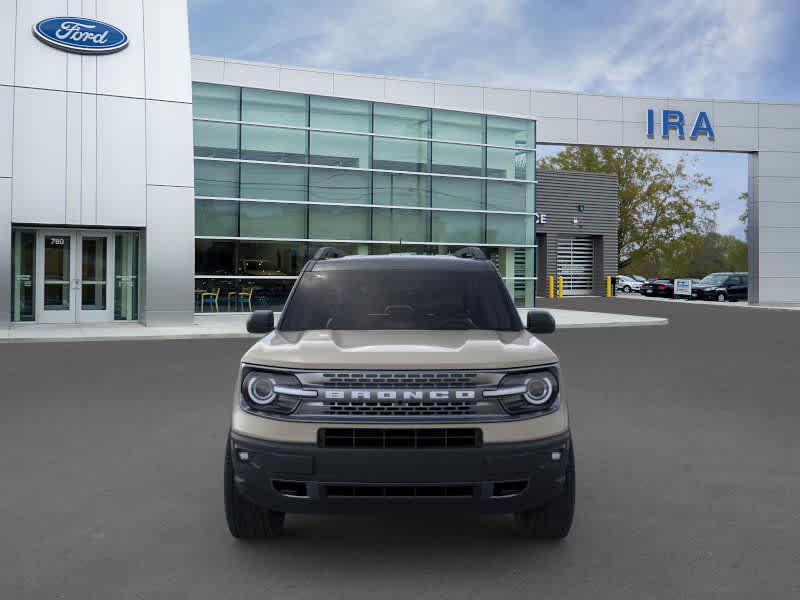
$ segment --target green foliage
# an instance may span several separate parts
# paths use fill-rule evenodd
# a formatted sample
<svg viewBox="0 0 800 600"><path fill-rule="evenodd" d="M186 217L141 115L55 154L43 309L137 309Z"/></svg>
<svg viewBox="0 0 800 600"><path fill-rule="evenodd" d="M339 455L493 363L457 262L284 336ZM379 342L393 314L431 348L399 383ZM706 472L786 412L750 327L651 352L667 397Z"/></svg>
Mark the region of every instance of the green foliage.
<svg viewBox="0 0 800 600"><path fill-rule="evenodd" d="M707 201L704 196L712 187L711 179L701 174L688 172L687 155L683 155L674 163L665 162L655 151L641 149L581 146L568 148L539 162L539 168L612 173L617 175L620 187L619 208L619 263L621 270L636 264L645 274L680 253L679 241L696 236L701 237L713 231L718 204Z"/></svg>
<svg viewBox="0 0 800 600"><path fill-rule="evenodd" d="M645 276L682 277L701 278L710 273L723 271L747 271L747 244L731 235L722 235L715 232L702 234L686 234L666 244L655 261L649 256L642 260L633 260L623 271L627 273L640 274Z"/></svg>

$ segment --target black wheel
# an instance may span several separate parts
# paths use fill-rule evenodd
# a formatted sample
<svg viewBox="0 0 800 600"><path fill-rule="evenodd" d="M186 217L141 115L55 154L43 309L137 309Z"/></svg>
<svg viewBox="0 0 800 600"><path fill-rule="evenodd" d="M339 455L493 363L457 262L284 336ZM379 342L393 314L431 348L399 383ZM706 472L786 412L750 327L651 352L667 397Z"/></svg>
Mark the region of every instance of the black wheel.
<svg viewBox="0 0 800 600"><path fill-rule="evenodd" d="M718 302L725 302L727 301L727 297L725 293L719 292L716 298Z"/></svg>
<svg viewBox="0 0 800 600"><path fill-rule="evenodd" d="M631 289L630 285L626 285L623 287L623 291L626 293L631 293L632 290Z"/></svg>
<svg viewBox="0 0 800 600"><path fill-rule="evenodd" d="M514 514L514 524L516 533L525 538L558 539L566 537L571 527L573 520L575 500L575 470L573 449L570 447L564 490L554 499L544 506Z"/></svg>
<svg viewBox="0 0 800 600"><path fill-rule="evenodd" d="M224 473L224 499L226 518L229 530L232 536L239 539L253 539L279 537L284 529L285 513L266 509L254 504L242 496L236 488L234 481L234 473L232 461L230 440L226 440L226 447Z"/></svg>

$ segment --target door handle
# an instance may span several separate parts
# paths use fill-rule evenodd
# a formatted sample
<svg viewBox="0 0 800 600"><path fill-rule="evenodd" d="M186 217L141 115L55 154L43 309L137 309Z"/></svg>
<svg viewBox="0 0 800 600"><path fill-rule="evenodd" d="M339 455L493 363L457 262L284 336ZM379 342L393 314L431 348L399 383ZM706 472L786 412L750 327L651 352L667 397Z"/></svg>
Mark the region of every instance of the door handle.
<svg viewBox="0 0 800 600"><path fill-rule="evenodd" d="M79 279L73 279L72 282L72 289L76 290L81 288L81 280Z"/></svg>

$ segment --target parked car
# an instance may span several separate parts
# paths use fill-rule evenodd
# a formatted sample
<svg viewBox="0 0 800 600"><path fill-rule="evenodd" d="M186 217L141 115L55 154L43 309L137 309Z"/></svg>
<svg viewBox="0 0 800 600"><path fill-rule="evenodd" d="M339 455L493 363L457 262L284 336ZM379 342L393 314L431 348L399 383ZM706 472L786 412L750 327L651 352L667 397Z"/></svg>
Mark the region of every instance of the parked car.
<svg viewBox="0 0 800 600"><path fill-rule="evenodd" d="M670 279L656 279L643 284L642 285L640 291L642 295L654 297L662 297L671 298L674 294L674 280Z"/></svg>
<svg viewBox="0 0 800 600"><path fill-rule="evenodd" d="M646 278L640 275L627 275L630 277L642 283L644 283L648 280Z"/></svg>
<svg viewBox="0 0 800 600"><path fill-rule="evenodd" d="M638 292L642 286L642 282L638 280L631 276L625 275L618 275L616 287L617 291L621 291L627 293L634 292Z"/></svg>
<svg viewBox="0 0 800 600"><path fill-rule="evenodd" d="M725 272L709 274L698 283L692 285L692 298L703 300L715 300L720 302L742 300L746 300L748 295L748 273Z"/></svg>

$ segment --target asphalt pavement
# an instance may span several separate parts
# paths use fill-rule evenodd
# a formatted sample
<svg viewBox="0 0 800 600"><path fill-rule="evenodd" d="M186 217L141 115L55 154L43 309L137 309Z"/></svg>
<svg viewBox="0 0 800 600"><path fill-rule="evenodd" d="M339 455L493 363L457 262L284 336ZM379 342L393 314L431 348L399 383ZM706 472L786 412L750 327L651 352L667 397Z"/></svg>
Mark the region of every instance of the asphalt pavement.
<svg viewBox="0 0 800 600"><path fill-rule="evenodd" d="M341 598L558 598L663 599L688 598L787 598L800 596L800 392L800 312L725 309L712 305L642 302L620 299L576 299L541 302L560 308L669 317L668 326L564 330L546 338L560 356L575 439L578 483L575 525L567 540L557 542L525 541L513 536L510 517L395 515L353 517L289 516L284 539L246 544L232 539L226 530L222 506L223 451L238 360L250 340L115 341L0 345L0 598L134 599Z"/></svg>

